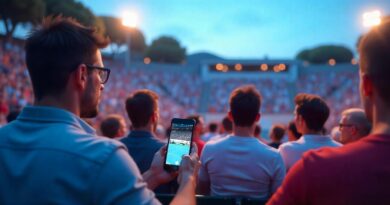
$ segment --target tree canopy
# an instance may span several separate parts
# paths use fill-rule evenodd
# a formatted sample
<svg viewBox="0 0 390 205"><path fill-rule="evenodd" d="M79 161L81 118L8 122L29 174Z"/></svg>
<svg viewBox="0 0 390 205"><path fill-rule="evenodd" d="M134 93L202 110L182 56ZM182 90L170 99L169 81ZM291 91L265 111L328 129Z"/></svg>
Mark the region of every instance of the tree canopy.
<svg viewBox="0 0 390 205"><path fill-rule="evenodd" d="M334 59L335 61L339 63L343 63L350 62L353 57L353 53L350 49L343 46L329 45L323 45L325 46L320 46L310 49L306 49L299 52L296 57L297 59L307 61L314 64L318 64L327 63L330 59Z"/></svg>
<svg viewBox="0 0 390 205"><path fill-rule="evenodd" d="M163 36L162 36L152 42L152 43L147 50L145 56L150 57L152 61L154 61L166 63L181 63L185 60L186 54L186 49L180 46L179 42L175 39L173 37Z"/></svg>

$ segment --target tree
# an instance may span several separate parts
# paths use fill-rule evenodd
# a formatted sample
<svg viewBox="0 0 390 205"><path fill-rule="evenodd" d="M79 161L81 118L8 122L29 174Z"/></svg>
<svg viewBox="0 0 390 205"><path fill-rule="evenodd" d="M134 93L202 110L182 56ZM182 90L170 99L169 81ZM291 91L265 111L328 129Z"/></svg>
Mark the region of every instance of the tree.
<svg viewBox="0 0 390 205"><path fill-rule="evenodd" d="M97 27L99 33L103 33L105 32L104 23L96 17L92 11L81 3L74 0L60 0L62 1L54 0L44 0L45 4L46 4L45 11L45 15L48 16L50 15L55 16L62 15L62 16L75 18L77 20L82 24L86 26L93 26Z"/></svg>
<svg viewBox="0 0 390 205"><path fill-rule="evenodd" d="M99 17L101 18L105 26L106 30L105 35L109 37L111 40L111 46L113 54L114 55L119 52L119 48L124 45L126 45L127 39L126 41L127 35L130 35L130 44L132 56L132 58L134 58L134 54L141 56L144 52L146 48L145 38L144 37L143 33L139 30L135 28L128 28L122 25L122 23L121 19L115 17L107 16L103 16Z"/></svg>
<svg viewBox="0 0 390 205"><path fill-rule="evenodd" d="M327 63L330 59L334 59L336 62L341 63L345 63L350 62L353 57L353 55L352 51L348 48L342 46L328 45L323 45L325 46L320 46L310 49L306 49L298 53L296 57L297 59L307 61L314 64L318 64Z"/></svg>
<svg viewBox="0 0 390 205"><path fill-rule="evenodd" d="M145 56L150 57L152 61L162 62L167 63L180 63L184 61L186 56L186 52L185 48L182 48L177 40L171 37L163 36L153 41L149 48L147 50Z"/></svg>
<svg viewBox="0 0 390 205"><path fill-rule="evenodd" d="M4 43L9 41L12 37L14 32L18 25L23 24L25 25L30 24L37 24L41 20L44 15L44 11L45 5L43 1L44 0L0 0L0 18L4 25L5 29L5 39Z"/></svg>

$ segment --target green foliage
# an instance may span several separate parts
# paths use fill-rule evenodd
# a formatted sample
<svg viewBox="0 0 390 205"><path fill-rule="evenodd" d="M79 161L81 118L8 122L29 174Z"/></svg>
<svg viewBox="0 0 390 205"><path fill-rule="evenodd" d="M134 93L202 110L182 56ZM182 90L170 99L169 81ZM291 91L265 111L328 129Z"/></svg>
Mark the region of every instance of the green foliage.
<svg viewBox="0 0 390 205"><path fill-rule="evenodd" d="M104 33L105 31L104 24L100 19L96 17L92 11L81 3L74 0L42 0L46 3L45 16L53 15L52 16L62 15L62 16L75 18L77 20L82 24L86 26L93 26L97 27L97 28L100 33Z"/></svg>
<svg viewBox="0 0 390 205"><path fill-rule="evenodd" d="M152 62L153 61L168 63L181 63L185 60L186 52L185 48L182 48L177 40L171 37L169 37L163 36L153 41L149 48L148 48L146 52L146 56L151 58Z"/></svg>
<svg viewBox="0 0 390 205"><path fill-rule="evenodd" d="M335 59L337 63L349 63L353 57L353 54L351 50L347 48L342 46L326 45L325 46L321 46L310 49L306 49L298 53L296 57L297 59L307 61L314 64L319 64L326 63L331 59Z"/></svg>
<svg viewBox="0 0 390 205"><path fill-rule="evenodd" d="M6 30L5 33L7 42L12 36L16 28L20 24L37 24L41 20L44 15L44 11L45 5L43 0L0 0L0 12L1 20L3 23Z"/></svg>

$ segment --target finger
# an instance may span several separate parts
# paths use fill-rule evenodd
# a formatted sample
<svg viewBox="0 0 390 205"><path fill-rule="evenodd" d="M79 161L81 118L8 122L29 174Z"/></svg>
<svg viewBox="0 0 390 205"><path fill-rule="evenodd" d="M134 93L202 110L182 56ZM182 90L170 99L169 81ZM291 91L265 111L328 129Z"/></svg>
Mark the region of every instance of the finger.
<svg viewBox="0 0 390 205"><path fill-rule="evenodd" d="M162 155L160 156L165 156L165 155L167 151L167 145L165 145L161 147L159 151L159 153Z"/></svg>

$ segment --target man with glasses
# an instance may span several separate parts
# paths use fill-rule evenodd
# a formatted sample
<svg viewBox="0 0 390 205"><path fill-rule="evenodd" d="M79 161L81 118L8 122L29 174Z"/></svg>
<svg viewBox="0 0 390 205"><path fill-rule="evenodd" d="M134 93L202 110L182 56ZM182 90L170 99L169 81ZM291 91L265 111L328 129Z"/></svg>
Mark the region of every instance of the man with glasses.
<svg viewBox="0 0 390 205"><path fill-rule="evenodd" d="M42 25L32 32L26 41L26 63L32 82L35 98L34 106L25 107L19 116L15 121L0 129L0 180L1 184L0 195L0 204L160 204L155 198L153 192L149 190L173 179L174 175L163 171L163 150L156 153L150 169L141 175L133 160L128 154L124 145L118 141L96 136L96 131L80 118L94 118L98 113L98 107L102 91L109 77L110 70L104 67L99 49L108 45L108 41L96 34L95 30L83 26L71 19L59 17L50 17L45 19ZM183 200L190 203L194 203L195 178L193 174L197 172L198 162L196 155L184 157L181 165L178 179L180 183L179 191L173 203L183 204Z"/></svg>
<svg viewBox="0 0 390 205"><path fill-rule="evenodd" d="M340 137L341 143L346 144L356 141L363 137L368 135L371 129L371 123L369 122L363 109L355 108L351 108L342 112L342 114L341 119L339 124L339 128L341 135Z"/></svg>

